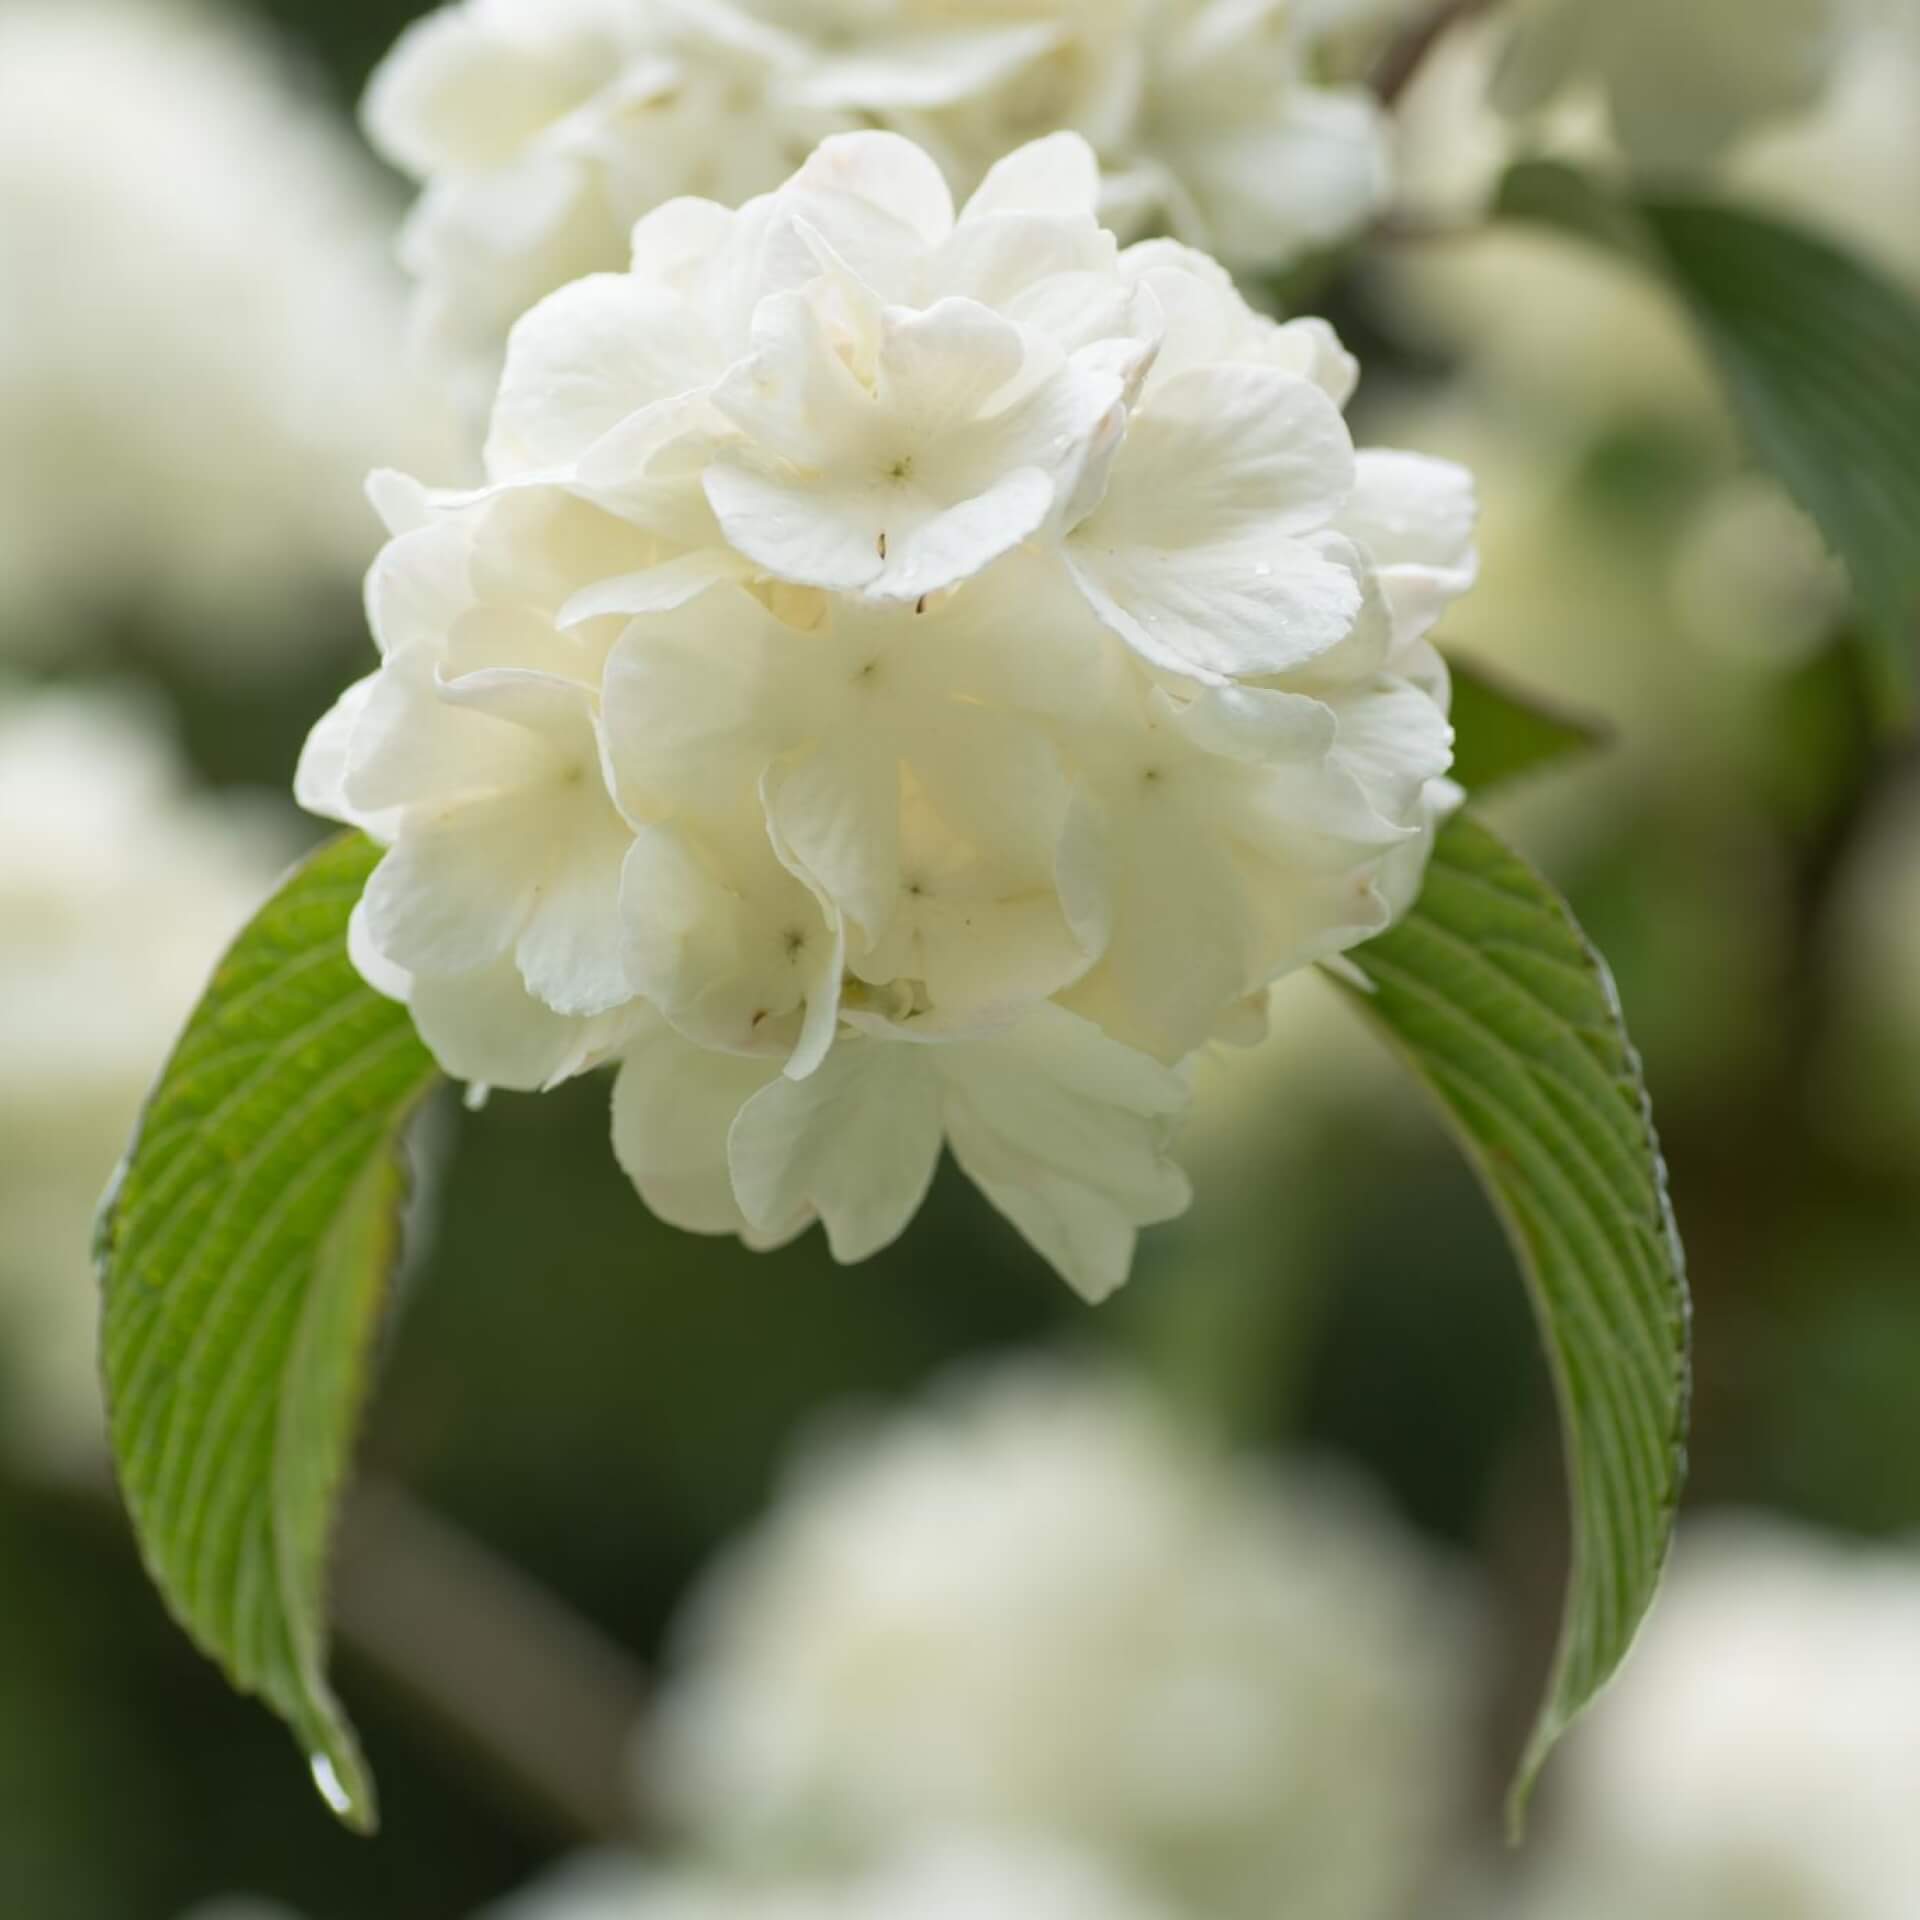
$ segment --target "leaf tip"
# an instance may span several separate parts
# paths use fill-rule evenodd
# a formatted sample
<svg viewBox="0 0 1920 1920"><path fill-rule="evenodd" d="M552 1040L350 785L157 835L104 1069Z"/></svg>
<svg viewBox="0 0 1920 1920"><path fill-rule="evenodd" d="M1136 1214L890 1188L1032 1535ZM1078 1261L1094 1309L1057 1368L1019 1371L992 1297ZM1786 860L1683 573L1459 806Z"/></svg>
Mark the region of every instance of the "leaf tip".
<svg viewBox="0 0 1920 1920"><path fill-rule="evenodd" d="M330 1812L351 1832L368 1838L378 1831L379 1819L377 1796L371 1775L350 1742L335 1735L310 1749L307 1756L312 1783Z"/></svg>

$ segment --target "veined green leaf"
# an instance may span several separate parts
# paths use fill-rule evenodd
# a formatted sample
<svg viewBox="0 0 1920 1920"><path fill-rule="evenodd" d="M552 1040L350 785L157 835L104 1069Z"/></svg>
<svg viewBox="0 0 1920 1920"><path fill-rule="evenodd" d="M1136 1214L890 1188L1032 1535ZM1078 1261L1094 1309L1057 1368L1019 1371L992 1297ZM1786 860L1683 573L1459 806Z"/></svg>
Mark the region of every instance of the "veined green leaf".
<svg viewBox="0 0 1920 1920"><path fill-rule="evenodd" d="M1656 195L1630 199L1557 162L1528 162L1509 172L1496 206L1501 215L1551 224L1641 261L1663 275L1679 293L1715 364L1736 416L1753 447L1817 524L1852 575L1882 706L1894 720L1911 720L1920 683L1920 304L1896 284L1823 238L1781 220L1728 205Z"/></svg>
<svg viewBox="0 0 1920 1920"><path fill-rule="evenodd" d="M1456 735L1453 779L1473 793L1526 776L1565 759L1593 750L1605 743L1606 730L1599 724L1560 710L1469 661L1449 653L1448 662L1453 694L1451 716Z"/></svg>
<svg viewBox="0 0 1920 1920"><path fill-rule="evenodd" d="M347 957L347 919L380 855L360 835L326 845L288 878L226 955L159 1080L102 1217L97 1250L105 1294L103 1353L115 1466L147 1566L177 1619L238 1687L264 1698L291 1726L331 1807L351 1825L369 1830L376 1821L372 1782L326 1679L325 1560L398 1239L406 1182L400 1135L436 1076L405 1010L367 988Z"/></svg>
<svg viewBox="0 0 1920 1920"><path fill-rule="evenodd" d="M1558 1394L1574 1519L1571 1581L1552 1681L1512 1793L1515 1826L1550 1748L1619 1667L1651 1603L1666 1560L1683 1472L1689 1385L1689 1311L1682 1253L1644 1084L1608 972L1561 900L1522 859L1464 814L1441 831L1420 902L1396 929L1350 956L1371 988L1363 1002L1445 1109L1503 1218L1528 1280Z"/></svg>

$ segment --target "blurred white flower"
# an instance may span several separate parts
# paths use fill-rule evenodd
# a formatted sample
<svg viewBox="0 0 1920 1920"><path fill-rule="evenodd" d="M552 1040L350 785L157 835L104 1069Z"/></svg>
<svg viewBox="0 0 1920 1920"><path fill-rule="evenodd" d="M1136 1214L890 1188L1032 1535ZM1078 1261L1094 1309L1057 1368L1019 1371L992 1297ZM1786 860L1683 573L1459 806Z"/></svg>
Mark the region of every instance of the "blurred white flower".
<svg viewBox="0 0 1920 1920"><path fill-rule="evenodd" d="M1630 1667L1557 1763L1554 1798L1528 1891L1517 1908L1525 1920L1837 1920L1911 1920L1920 1871L1920 1561L1910 1552L1840 1543L1759 1518L1705 1522L1684 1530L1672 1578Z"/></svg>
<svg viewBox="0 0 1920 1920"><path fill-rule="evenodd" d="M1224 1460L1183 1433L1152 1399L1117 1383L1030 1369L1003 1373L801 1460L772 1514L696 1596L644 1755L650 1788L717 1855L778 1864L879 1858L907 1840L954 1830L1062 1837L1119 1862L1143 1884L1210 1920L1398 1920L1435 1866L1468 1772L1475 1647L1458 1592L1386 1518L1352 1493Z"/></svg>
<svg viewBox="0 0 1920 1920"><path fill-rule="evenodd" d="M1539 110L1576 83L1592 82L1605 91L1614 133L1635 163L1654 170L1682 170L1706 164L1761 124L1807 110L1822 94L1858 8L1853 0L1561 0L1526 0L1495 84L1496 104L1519 116Z"/></svg>
<svg viewBox="0 0 1920 1920"><path fill-rule="evenodd" d="M1169 231L1236 264L1270 270L1349 236L1383 207L1390 182L1385 120L1367 93L1315 82L1320 40L1353 33L1355 14L1344 4L1297 10L1285 0L601 0L460 0L412 26L371 83L364 116L374 144L425 188L407 227L402 253L419 284L415 321L430 360L444 369L470 412L484 411L510 323L546 293L589 271L622 267L632 223L665 202L689 193L731 204L772 188L830 131L874 124L905 132L933 151L963 195L1009 150L1065 127L1086 135L1109 170L1106 215L1121 229Z"/></svg>
<svg viewBox="0 0 1920 1920"><path fill-rule="evenodd" d="M138 710L104 697L0 692L0 1220L0 1357L1 1427L45 1466L83 1463L102 1430L94 1363L96 1287L90 1258L93 1214L132 1131L140 1103L220 954L257 905L290 845L266 819L234 804L190 797L166 739Z"/></svg>
<svg viewBox="0 0 1920 1920"><path fill-rule="evenodd" d="M482 1920L990 1920L1177 1920L1176 1916L1119 1882L1105 1867L1049 1846L949 1841L849 1879L748 1881L709 1871L662 1869L613 1857L580 1861L484 1915Z"/></svg>
<svg viewBox="0 0 1920 1920"><path fill-rule="evenodd" d="M1709 494L1676 556L1673 584L1677 610L1691 638L1736 660L1778 668L1796 666L1833 638L1850 605L1850 587L1844 567L1832 556L1816 526L1794 504L1777 482L1756 472L1734 477Z"/></svg>
<svg viewBox="0 0 1920 1920"><path fill-rule="evenodd" d="M0 440L0 619L6 651L52 654L108 623L132 625L233 668L270 673L283 646L327 635L311 606L318 589L344 596L377 544L358 486L369 463L434 457L452 441L404 377L404 287L385 257L392 222L383 189L345 130L289 80L268 43L210 9L130 0L17 0L0 11Z"/></svg>
<svg viewBox="0 0 1920 1920"><path fill-rule="evenodd" d="M778 183L840 120L806 100L799 80L808 58L802 42L730 0L462 0L418 21L404 34L371 82L364 109L366 129L380 152L426 187L404 229L401 258L418 283L414 328L428 359L447 370L464 411L484 413L497 379L501 347L514 320L553 289L590 272L623 265L634 220L674 197L693 194L735 204Z"/></svg>
<svg viewBox="0 0 1920 1920"><path fill-rule="evenodd" d="M572 284L518 324L487 441L488 487L442 496L389 476L377 488L394 534L368 589L383 665L315 729L300 775L302 801L392 844L358 917L367 971L405 994L444 1066L469 1080L531 1090L625 1055L614 1126L619 1156L657 1212L687 1227L773 1243L820 1219L841 1259L883 1247L919 1208L944 1140L965 1170L1082 1293L1099 1298L1125 1278L1136 1229L1181 1210L1187 1189L1165 1152L1186 1089L1174 1070L1280 976L1381 932L1416 892L1438 813L1452 803L1446 672L1426 635L1473 577L1473 488L1458 467L1353 447L1342 414L1355 369L1324 324L1259 319L1212 261L1165 241L1121 251L1095 219L1096 165L1083 141L1056 135L1003 161L957 220L938 168L893 134L831 139L786 187L739 210L678 200L636 228L634 270Z"/></svg>

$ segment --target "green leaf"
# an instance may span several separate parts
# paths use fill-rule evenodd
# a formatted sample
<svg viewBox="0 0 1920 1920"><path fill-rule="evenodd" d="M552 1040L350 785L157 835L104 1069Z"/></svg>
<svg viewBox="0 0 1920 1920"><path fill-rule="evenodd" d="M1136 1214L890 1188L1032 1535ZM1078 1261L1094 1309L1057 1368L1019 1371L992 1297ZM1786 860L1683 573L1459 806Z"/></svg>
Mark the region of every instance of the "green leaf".
<svg viewBox="0 0 1920 1920"><path fill-rule="evenodd" d="M1451 653L1447 656L1453 691L1451 716L1456 736L1453 778L1472 793L1527 776L1562 760L1604 746L1609 734L1602 724L1567 713L1511 685L1500 676Z"/></svg>
<svg viewBox="0 0 1920 1920"><path fill-rule="evenodd" d="M397 1246L406 1184L401 1134L436 1075L404 1009L369 990L347 958L346 922L380 853L353 834L323 847L285 881L223 960L156 1087L101 1219L97 1251L105 1293L103 1352L116 1469L148 1569L178 1620L237 1687L262 1697L290 1724L332 1809L361 1831L376 1824L373 1785L326 1679L325 1561Z"/></svg>
<svg viewBox="0 0 1920 1920"><path fill-rule="evenodd" d="M1711 356L1744 433L1848 566L1862 611L1879 706L1891 720L1910 720L1920 688L1920 302L1839 247L1790 223L1727 205L1658 195L1629 200L1560 163L1528 162L1510 171L1496 208L1509 217L1544 221L1639 259L1661 273L1680 295Z"/></svg>
<svg viewBox="0 0 1920 1920"><path fill-rule="evenodd" d="M1689 1309L1681 1249L1639 1062L1628 1039L1610 976L1562 900L1518 857L1469 815L1441 830L1420 902L1398 927L1351 956L1370 988L1363 1002L1447 1112L1500 1212L1527 1276L1560 1404L1574 1521L1571 1582L1551 1684L1514 1786L1510 1814L1517 1830L1531 1787L1551 1747L1619 1667L1654 1596L1669 1547L1683 1471L1689 1387Z"/></svg>

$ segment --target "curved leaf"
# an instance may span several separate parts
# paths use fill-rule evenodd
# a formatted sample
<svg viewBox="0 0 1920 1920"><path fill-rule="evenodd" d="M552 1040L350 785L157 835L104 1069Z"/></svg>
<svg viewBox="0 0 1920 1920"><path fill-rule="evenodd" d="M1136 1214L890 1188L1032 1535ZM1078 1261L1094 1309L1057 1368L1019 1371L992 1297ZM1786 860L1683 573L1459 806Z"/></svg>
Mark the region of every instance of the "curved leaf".
<svg viewBox="0 0 1920 1920"><path fill-rule="evenodd" d="M1847 565L1865 620L1864 634L1882 706L1896 720L1911 720L1920 681L1920 372L1920 303L1896 283L1820 236L1780 219L1730 205L1660 195L1628 196L1558 161L1527 161L1508 171L1495 206L1501 216L1552 225L1638 261L1667 280L1686 304L1746 436Z"/></svg>
<svg viewBox="0 0 1920 1920"><path fill-rule="evenodd" d="M1513 685L1503 677L1449 651L1448 662L1452 691L1451 718L1456 738L1452 777L1471 794L1509 783L1606 744L1607 731L1600 723L1568 713Z"/></svg>
<svg viewBox="0 0 1920 1920"><path fill-rule="evenodd" d="M1447 1111L1503 1218L1526 1273L1558 1393L1574 1513L1571 1582L1552 1681L1512 1794L1515 1826L1550 1748L1619 1667L1652 1600L1666 1559L1683 1472L1689 1385L1689 1313L1683 1258L1645 1088L1607 970L1558 896L1518 857L1471 817L1457 816L1440 834L1421 900L1399 927L1350 956L1370 988L1363 1001Z"/></svg>
<svg viewBox="0 0 1920 1920"><path fill-rule="evenodd" d="M380 853L357 834L326 845L287 879L223 960L156 1087L102 1216L97 1251L105 1293L103 1354L115 1465L147 1566L178 1620L239 1688L262 1696L291 1726L331 1807L362 1830L375 1824L373 1785L326 1679L325 1558L398 1240L406 1182L399 1136L436 1075L405 1010L368 989L346 955L347 920Z"/></svg>

